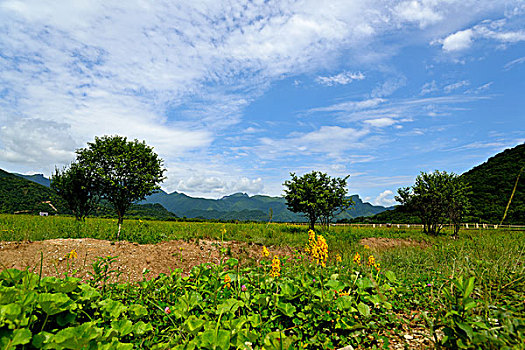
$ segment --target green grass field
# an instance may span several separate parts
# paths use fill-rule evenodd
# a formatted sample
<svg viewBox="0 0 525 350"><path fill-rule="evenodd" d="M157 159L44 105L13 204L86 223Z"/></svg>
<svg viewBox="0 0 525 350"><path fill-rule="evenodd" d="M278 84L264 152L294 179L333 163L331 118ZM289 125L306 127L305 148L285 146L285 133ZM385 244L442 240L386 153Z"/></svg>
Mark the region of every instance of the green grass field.
<svg viewBox="0 0 525 350"><path fill-rule="evenodd" d="M336 226L327 231L319 230L328 243L329 259L326 267L319 266L304 253L291 257L281 257L280 277L269 277L271 256L265 264L240 268L233 259L221 266L196 267L188 279L176 274L133 285L112 285L102 291L95 277L90 285L94 288L90 296L79 297L88 287L64 287L67 278L60 282L45 277L46 283L31 282L33 277L14 278L4 270L0 276L0 289L18 290L18 297L0 297L0 344L16 345L30 347L62 347L57 332L68 329L89 344L108 344L148 348L161 344L160 348L251 348L255 349L306 348L334 348L351 345L355 348L388 348L389 344L400 342L410 348L411 329L420 329L437 346L452 348L524 348L525 320L525 232L496 230L461 231L457 240L448 236L428 237L416 229L376 228L361 228L350 226ZM267 245L289 245L301 251L309 241L306 226L245 223L234 224L125 220L120 239L141 243L154 243L167 240L206 238L243 241ZM0 240L7 241L86 237L113 240L116 234L116 222L110 219L89 219L80 223L71 218L0 215ZM368 249L359 243L361 239L372 237L395 238L425 243L382 249ZM58 293L69 300L69 306L58 306L55 314L38 295ZM110 300L123 311L115 317L104 300ZM380 265L380 272L366 264L371 254ZM100 333L84 334L83 325L90 322L92 329L100 329ZM355 263L356 252L361 256L361 264ZM32 302L27 301L27 295L36 295ZM101 267L110 267L108 262L101 261ZM138 309L142 316L132 315ZM341 261L335 261L339 253Z"/></svg>

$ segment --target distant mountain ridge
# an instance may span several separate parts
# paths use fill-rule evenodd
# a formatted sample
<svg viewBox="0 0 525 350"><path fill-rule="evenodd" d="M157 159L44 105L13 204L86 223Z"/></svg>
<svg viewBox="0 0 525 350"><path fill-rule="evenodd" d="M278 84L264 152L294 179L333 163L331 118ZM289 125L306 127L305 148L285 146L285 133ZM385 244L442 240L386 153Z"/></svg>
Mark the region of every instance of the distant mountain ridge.
<svg viewBox="0 0 525 350"><path fill-rule="evenodd" d="M168 210L180 217L195 218L229 220L242 220L269 221L271 212L271 220L279 222L302 222L306 221L305 217L301 214L292 212L287 209L286 200L282 197L274 197L263 195L258 195L250 196L245 193L237 193L217 199L195 198L182 193L174 192L169 194L163 191L161 191L148 197L143 203L157 203L161 204ZM355 203L352 208L336 216L335 220L346 219L351 219L360 216L367 216L376 214L393 208L386 208L382 206L375 206L369 203L364 203L357 194L350 197Z"/></svg>
<svg viewBox="0 0 525 350"><path fill-rule="evenodd" d="M217 199L195 198L179 192L168 193L162 190L151 195L138 204L160 204L168 211L179 217L208 219L250 221L270 221L270 209L272 213L271 220L279 222L306 222L304 215L288 211L285 198L262 195L249 196L245 193L236 193ZM335 220L350 219L361 216L370 216L384 211L393 209L393 207L376 206L362 201L357 194L350 197L355 204L348 210L336 216ZM50 181L41 174L30 175L12 174L20 178L34 182L46 187L50 187ZM163 217L169 217L165 212L159 211L159 215ZM102 209L100 214L104 216L107 210Z"/></svg>

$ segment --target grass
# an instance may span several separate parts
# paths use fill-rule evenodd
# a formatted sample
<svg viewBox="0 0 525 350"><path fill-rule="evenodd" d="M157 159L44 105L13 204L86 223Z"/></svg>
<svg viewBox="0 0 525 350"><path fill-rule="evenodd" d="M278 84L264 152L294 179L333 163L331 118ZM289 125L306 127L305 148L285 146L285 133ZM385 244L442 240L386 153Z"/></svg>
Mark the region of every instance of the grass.
<svg viewBox="0 0 525 350"><path fill-rule="evenodd" d="M510 344L518 349L522 349L519 337L523 336L525 324L525 305L522 300L525 293L525 232L497 230L461 231L457 240L447 236L430 237L415 229L378 228L347 226L336 226L325 232L320 231L326 239L332 257L341 253L344 266L358 268L352 261L355 253L359 253L364 261L373 254L384 270L392 270L399 284L393 286L395 294L391 301L394 314L387 312L378 316L382 321L373 321L385 327L391 327L394 332L403 332L402 316L418 311L422 315L410 325L425 328L438 344L453 348L499 348ZM308 241L306 226L278 224L242 223L236 224L126 220L121 235L122 239L143 244L175 239L220 239L243 241L267 245L286 245L302 249ZM0 241L41 240L55 238L76 238L85 237L114 240L117 229L116 221L109 219L89 219L81 223L67 217L45 217L0 215ZM398 247L383 250L365 249L358 241L370 237L409 239L425 243L425 245ZM381 333L370 326L368 335L378 338ZM305 279L307 269L296 272ZM149 293L146 285L146 291L133 289L133 293ZM253 287L260 288L252 281ZM371 341L369 345L378 344Z"/></svg>

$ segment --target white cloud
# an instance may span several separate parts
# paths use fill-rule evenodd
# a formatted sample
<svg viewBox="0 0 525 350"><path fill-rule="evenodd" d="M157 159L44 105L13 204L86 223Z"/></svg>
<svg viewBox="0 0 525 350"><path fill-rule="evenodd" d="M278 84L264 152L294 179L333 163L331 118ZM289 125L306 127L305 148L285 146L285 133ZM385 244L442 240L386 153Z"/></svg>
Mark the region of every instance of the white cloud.
<svg viewBox="0 0 525 350"><path fill-rule="evenodd" d="M206 194L213 197L218 197L233 193L240 192L251 194L256 194L262 192L264 188L261 177L251 180L245 177L242 177L228 182L221 178L217 177L191 176L190 177L179 180L175 190L186 193L196 195Z"/></svg>
<svg viewBox="0 0 525 350"><path fill-rule="evenodd" d="M517 29L513 22L506 19L502 19L495 21L487 20L483 21L479 24L467 29L458 31L445 37L444 39L435 41L432 43L440 43L444 51L449 53L461 51L468 49L472 46L475 40L480 40L482 39L495 41L503 45L525 41L525 30L521 29L522 25Z"/></svg>
<svg viewBox="0 0 525 350"><path fill-rule="evenodd" d="M463 80L452 84L446 85L443 89L446 93L450 93L453 91L470 85L470 82L466 80Z"/></svg>
<svg viewBox="0 0 525 350"><path fill-rule="evenodd" d="M394 193L390 190L386 190L382 192L375 198L373 204L388 207L396 204L397 203L395 199L394 198Z"/></svg>
<svg viewBox="0 0 525 350"><path fill-rule="evenodd" d="M317 76L316 81L320 84L329 86L338 85L345 85L350 83L355 80L361 80L365 79L365 75L360 72L354 73L347 72L343 72L333 76Z"/></svg>
<svg viewBox="0 0 525 350"><path fill-rule="evenodd" d="M437 7L431 6L429 1L418 1L413 0L409 1L404 1L399 4L395 7L395 11L399 17L409 22L415 22L419 24L420 28L426 27L429 25L434 24L443 20L443 15L437 11Z"/></svg>
<svg viewBox="0 0 525 350"><path fill-rule="evenodd" d="M521 64L525 62L525 56L516 59L509 62L504 65L504 70L508 70L512 69L515 65Z"/></svg>
<svg viewBox="0 0 525 350"><path fill-rule="evenodd" d="M377 127L383 127L390 126L396 123L396 122L394 119L386 117L381 118L365 120L364 122L372 126Z"/></svg>
<svg viewBox="0 0 525 350"><path fill-rule="evenodd" d="M432 82L428 82L423 85L420 92L420 95L424 95L432 93L438 91L437 85L435 80L432 80Z"/></svg>
<svg viewBox="0 0 525 350"><path fill-rule="evenodd" d="M465 30L459 31L448 36L443 40L442 45L443 50L447 52L451 52L464 50L470 48L472 42L472 38L474 34L472 29Z"/></svg>

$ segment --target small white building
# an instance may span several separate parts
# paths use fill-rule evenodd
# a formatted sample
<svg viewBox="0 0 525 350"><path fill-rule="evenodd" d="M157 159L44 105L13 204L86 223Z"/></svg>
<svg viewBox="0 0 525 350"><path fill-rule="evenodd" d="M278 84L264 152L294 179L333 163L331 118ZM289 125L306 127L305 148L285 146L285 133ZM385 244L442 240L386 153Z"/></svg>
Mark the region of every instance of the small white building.
<svg viewBox="0 0 525 350"><path fill-rule="evenodd" d="M48 212L40 212L40 214L39 212L40 216L46 216L47 217L49 215Z"/></svg>

